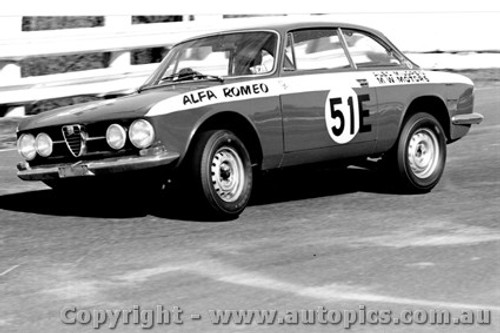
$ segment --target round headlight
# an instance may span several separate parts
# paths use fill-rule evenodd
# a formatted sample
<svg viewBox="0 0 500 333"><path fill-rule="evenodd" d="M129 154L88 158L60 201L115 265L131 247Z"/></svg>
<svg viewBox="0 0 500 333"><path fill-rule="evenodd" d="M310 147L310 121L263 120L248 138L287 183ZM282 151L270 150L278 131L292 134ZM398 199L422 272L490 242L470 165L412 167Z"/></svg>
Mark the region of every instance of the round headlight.
<svg viewBox="0 0 500 333"><path fill-rule="evenodd" d="M35 143L36 150L40 156L45 157L49 156L52 152L53 148L53 142L51 138L46 134L45 133L41 133L37 135Z"/></svg>
<svg viewBox="0 0 500 333"><path fill-rule="evenodd" d="M130 127L129 132L129 136L130 140L134 146L141 149L146 148L151 145L154 139L155 135L154 129L152 125L148 121L141 119L134 121Z"/></svg>
<svg viewBox="0 0 500 333"><path fill-rule="evenodd" d="M19 154L24 158L27 160L31 160L35 158L36 157L36 153L35 140L34 136L30 134L24 134L19 137L17 144Z"/></svg>
<svg viewBox="0 0 500 333"><path fill-rule="evenodd" d="M125 129L121 126L117 124L113 124L108 127L108 128L106 132L106 140L109 146L114 149L118 150L123 148L126 142L126 134Z"/></svg>

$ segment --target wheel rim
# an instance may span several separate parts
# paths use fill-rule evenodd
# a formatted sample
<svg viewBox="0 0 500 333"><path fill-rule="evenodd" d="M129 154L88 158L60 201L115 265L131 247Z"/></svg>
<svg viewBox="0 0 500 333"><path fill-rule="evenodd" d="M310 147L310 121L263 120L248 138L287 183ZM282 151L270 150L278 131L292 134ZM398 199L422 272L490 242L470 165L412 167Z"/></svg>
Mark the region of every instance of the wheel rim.
<svg viewBox="0 0 500 333"><path fill-rule="evenodd" d="M234 202L239 198L243 190L244 182L244 170L243 163L239 155L233 148L227 147L221 147L216 152L213 157L211 165L211 178L213 186L219 198L226 202Z"/></svg>
<svg viewBox="0 0 500 333"><path fill-rule="evenodd" d="M408 147L408 158L410 169L415 176L422 179L427 178L434 173L438 165L440 152L438 139L436 135L432 130L425 128L416 131L410 139Z"/></svg>

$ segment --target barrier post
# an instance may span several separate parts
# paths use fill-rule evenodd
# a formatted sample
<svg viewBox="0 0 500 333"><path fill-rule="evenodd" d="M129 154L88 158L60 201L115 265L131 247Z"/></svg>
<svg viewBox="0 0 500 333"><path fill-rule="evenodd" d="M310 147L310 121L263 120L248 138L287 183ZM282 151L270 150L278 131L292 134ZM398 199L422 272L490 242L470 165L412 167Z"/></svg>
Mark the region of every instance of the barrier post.
<svg viewBox="0 0 500 333"><path fill-rule="evenodd" d="M4 85L9 83L9 81L18 81L21 77L21 68L19 63L15 60L4 60L0 62L0 85ZM5 16L0 18L0 34L5 35L19 34L22 30L22 16ZM25 108L23 104L18 106L14 106L8 107L4 117L21 117L25 116Z"/></svg>
<svg viewBox="0 0 500 333"><path fill-rule="evenodd" d="M128 68L131 64L131 51L115 51L111 52L111 56L109 64L109 67L118 68ZM105 16L105 27L110 29L119 30L124 30L132 24L132 16Z"/></svg>

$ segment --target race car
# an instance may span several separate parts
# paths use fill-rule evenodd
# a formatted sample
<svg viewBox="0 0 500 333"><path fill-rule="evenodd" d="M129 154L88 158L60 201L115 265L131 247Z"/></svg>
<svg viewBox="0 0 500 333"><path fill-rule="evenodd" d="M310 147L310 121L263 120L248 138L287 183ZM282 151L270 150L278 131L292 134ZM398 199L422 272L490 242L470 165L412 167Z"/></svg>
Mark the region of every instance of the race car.
<svg viewBox="0 0 500 333"><path fill-rule="evenodd" d="M164 185L173 175L190 186L192 196L200 207L217 216L236 217L246 208L251 195L254 175L263 171L313 163L381 158L392 172L392 179L408 192L428 192L438 183L445 165L447 145L466 135L472 124L479 124L484 117L473 112L474 88L471 79L452 73L422 70L393 45L385 36L376 30L356 25L314 21L276 23L229 30L189 39L175 45L144 84L132 94L118 98L61 108L24 119L18 127L18 151L25 161L18 164L18 177L24 180L40 180L52 187L80 191L67 185L73 180L103 180L118 174L127 181L153 178L153 182Z"/></svg>

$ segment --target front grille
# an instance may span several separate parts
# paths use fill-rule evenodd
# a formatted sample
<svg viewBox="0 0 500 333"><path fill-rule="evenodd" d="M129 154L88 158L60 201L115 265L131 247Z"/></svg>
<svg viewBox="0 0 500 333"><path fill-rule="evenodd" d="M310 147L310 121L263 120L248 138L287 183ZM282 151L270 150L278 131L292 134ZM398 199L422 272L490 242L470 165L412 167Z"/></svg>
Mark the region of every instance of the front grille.
<svg viewBox="0 0 500 333"><path fill-rule="evenodd" d="M30 166L47 165L52 165L64 163L74 163L80 160L90 161L105 158L124 156L137 153L137 149L128 141L123 149L117 151L111 148L106 141L106 130L111 123L118 123L128 129L131 121L126 119L119 121L115 120L84 124L76 124L56 125L18 133L19 136L24 133L29 133L35 136L42 132L48 134L52 139L54 143L52 154L48 157L43 157L37 156L34 160L30 161Z"/></svg>
<svg viewBox="0 0 500 333"><path fill-rule="evenodd" d="M67 125L62 127L62 130L65 141L68 148L74 157L79 157L84 153L85 149L85 133L82 129L81 125Z"/></svg>

